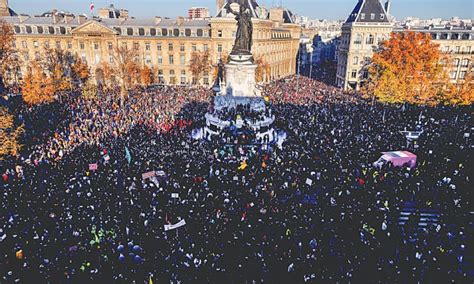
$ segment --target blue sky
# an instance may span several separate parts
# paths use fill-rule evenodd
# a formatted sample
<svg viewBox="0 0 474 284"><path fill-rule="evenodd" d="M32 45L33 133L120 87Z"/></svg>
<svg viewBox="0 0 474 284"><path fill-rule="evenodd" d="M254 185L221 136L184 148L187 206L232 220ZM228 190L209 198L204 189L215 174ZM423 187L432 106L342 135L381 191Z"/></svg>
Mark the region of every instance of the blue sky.
<svg viewBox="0 0 474 284"><path fill-rule="evenodd" d="M399 19L408 16L414 16L422 18L449 18L453 16L458 16L464 18L474 18L474 0L392 0L392 14ZM100 7L114 3L116 7L123 7L129 10L132 16L139 18L152 17L156 15L163 16L173 17L185 15L188 8L192 6L202 6L209 7L213 15L215 12L215 0L92 0L96 7ZM275 5L281 3L299 15L308 16L312 18L339 19L345 19L356 4L357 0L257 0L258 3L268 6ZM52 8L70 11L74 13L89 13L89 8L90 0L9 0L11 6L16 12L25 13L32 15L39 14Z"/></svg>

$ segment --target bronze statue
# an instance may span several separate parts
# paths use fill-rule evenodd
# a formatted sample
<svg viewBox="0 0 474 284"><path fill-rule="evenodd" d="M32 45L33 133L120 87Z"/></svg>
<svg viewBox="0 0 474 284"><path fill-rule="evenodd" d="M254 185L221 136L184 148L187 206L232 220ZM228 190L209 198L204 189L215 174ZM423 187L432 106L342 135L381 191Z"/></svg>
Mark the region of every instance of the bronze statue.
<svg viewBox="0 0 474 284"><path fill-rule="evenodd" d="M236 37L233 49L231 54L236 55L251 55L252 39L253 29L253 25L251 20L252 16L251 13L250 8L247 0L240 0L240 9L239 13L235 12L231 10L232 14L236 15L237 24L238 28L237 30Z"/></svg>

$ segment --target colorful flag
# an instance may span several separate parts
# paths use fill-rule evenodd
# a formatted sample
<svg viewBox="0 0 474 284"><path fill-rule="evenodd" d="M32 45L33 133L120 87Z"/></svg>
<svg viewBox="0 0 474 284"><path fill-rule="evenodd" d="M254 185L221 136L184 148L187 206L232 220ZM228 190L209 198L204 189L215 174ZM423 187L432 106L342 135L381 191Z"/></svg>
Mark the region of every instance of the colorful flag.
<svg viewBox="0 0 474 284"><path fill-rule="evenodd" d="M92 2L90 5L90 10L93 11L95 7L95 6Z"/></svg>
<svg viewBox="0 0 474 284"><path fill-rule="evenodd" d="M131 163L132 157L130 152L128 148L126 146L125 149L125 157L127 160L129 165Z"/></svg>

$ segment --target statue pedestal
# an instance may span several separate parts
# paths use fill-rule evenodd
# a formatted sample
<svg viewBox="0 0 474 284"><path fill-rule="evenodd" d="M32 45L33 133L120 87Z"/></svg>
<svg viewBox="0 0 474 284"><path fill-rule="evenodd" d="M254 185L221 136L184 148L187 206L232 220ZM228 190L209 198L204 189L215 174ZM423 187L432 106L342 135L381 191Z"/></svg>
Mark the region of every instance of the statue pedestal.
<svg viewBox="0 0 474 284"><path fill-rule="evenodd" d="M236 97L261 97L261 92L255 87L256 83L255 76L257 65L253 63L253 58L251 54L233 55L231 53L229 63L225 65L226 79L226 87L223 91L222 95L230 95Z"/></svg>

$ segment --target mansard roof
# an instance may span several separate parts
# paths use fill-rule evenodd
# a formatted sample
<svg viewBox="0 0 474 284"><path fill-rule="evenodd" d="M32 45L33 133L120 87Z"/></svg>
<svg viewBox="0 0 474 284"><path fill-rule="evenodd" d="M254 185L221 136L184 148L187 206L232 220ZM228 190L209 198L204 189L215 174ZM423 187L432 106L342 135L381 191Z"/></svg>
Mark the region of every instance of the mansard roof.
<svg viewBox="0 0 474 284"><path fill-rule="evenodd" d="M388 15L383 6L380 2L380 0L359 0L355 7L351 13L345 23L357 22L355 23L386 23L390 22Z"/></svg>
<svg viewBox="0 0 474 284"><path fill-rule="evenodd" d="M239 4L241 0L227 0L223 7L221 9L217 14L217 17L224 17L224 16L229 13L225 13L225 11L229 11L231 3L235 3ZM243 1L247 1L249 6L251 9L252 17L253 17L257 18L258 16L256 11L259 6L256 0L245 0Z"/></svg>

